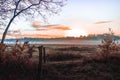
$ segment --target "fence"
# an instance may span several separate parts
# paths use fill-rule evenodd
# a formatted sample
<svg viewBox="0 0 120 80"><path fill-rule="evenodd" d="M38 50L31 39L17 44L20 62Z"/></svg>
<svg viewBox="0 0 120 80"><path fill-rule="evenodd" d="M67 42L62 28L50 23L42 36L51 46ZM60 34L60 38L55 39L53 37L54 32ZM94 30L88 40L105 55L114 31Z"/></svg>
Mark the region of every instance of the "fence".
<svg viewBox="0 0 120 80"><path fill-rule="evenodd" d="M42 65L43 61L45 64L46 62L45 49L45 47L41 46L38 47L39 52L39 56L38 69L38 73L37 77L39 77L36 79L41 80L42 76Z"/></svg>

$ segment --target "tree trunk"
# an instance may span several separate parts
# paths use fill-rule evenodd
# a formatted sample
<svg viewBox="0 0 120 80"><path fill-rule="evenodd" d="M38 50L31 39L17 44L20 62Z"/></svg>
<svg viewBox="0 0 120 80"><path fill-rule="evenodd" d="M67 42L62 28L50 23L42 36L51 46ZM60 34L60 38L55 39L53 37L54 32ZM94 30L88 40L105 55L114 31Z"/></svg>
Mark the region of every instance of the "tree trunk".
<svg viewBox="0 0 120 80"><path fill-rule="evenodd" d="M7 33L7 32L11 24L16 16L13 16L9 22L2 36L1 44L2 42L3 44L6 37Z"/></svg>

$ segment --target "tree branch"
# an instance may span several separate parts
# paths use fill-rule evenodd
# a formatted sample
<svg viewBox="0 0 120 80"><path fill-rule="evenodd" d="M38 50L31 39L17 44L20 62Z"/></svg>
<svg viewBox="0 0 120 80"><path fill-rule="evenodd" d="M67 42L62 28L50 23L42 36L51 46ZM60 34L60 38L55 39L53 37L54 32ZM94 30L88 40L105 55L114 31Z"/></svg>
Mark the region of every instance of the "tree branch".
<svg viewBox="0 0 120 80"><path fill-rule="evenodd" d="M21 0L19 0L16 4L16 6L14 11L14 15L16 15L16 12L19 4Z"/></svg>
<svg viewBox="0 0 120 80"><path fill-rule="evenodd" d="M42 0L40 0L38 3L34 4L32 4L26 8L21 10L22 11L20 11L15 15L18 15L24 11L32 7L40 4Z"/></svg>

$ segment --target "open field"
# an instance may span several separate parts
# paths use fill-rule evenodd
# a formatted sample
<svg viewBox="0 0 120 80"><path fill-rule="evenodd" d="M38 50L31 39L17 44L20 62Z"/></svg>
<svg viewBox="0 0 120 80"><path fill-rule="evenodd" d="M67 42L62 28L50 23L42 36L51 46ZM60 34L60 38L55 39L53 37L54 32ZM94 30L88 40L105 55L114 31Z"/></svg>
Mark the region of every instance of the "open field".
<svg viewBox="0 0 120 80"><path fill-rule="evenodd" d="M43 63L42 66L42 80L120 80L120 53L117 53L109 55L107 58L102 57L102 55L100 55L98 46L96 45L55 45L49 44L51 45L42 45L45 47L46 51L46 63ZM31 58L26 58L28 59L22 57L22 58L15 60L12 59L13 57L8 58L9 62L8 60L6 63L1 62L0 65L0 80L37 80L38 74L37 75L38 69L38 53L39 53L37 48L35 48L35 49ZM34 45L37 47L39 45Z"/></svg>

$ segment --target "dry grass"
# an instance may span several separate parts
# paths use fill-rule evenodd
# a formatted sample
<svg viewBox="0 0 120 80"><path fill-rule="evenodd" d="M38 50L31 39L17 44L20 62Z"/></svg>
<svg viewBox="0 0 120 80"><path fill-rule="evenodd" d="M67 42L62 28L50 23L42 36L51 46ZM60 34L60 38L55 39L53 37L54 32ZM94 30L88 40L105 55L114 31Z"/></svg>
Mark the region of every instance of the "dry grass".
<svg viewBox="0 0 120 80"><path fill-rule="evenodd" d="M69 53L64 53L56 52L58 53L50 54L46 55L47 61L64 61L73 60L82 59L83 57L83 56L79 54L79 55L72 53L67 52Z"/></svg>
<svg viewBox="0 0 120 80"><path fill-rule="evenodd" d="M83 62L75 62L77 61L66 63L58 63L48 64L44 65L44 70L42 71L46 73L43 74L43 76L45 79L46 80L57 80L55 79L62 80L118 80L120 79L119 75L120 77L120 63L119 65L120 59L120 54L115 54L117 55L112 55L107 58L108 59L104 58L100 58L102 57L100 56L96 58L97 57L88 58L84 58Z"/></svg>

